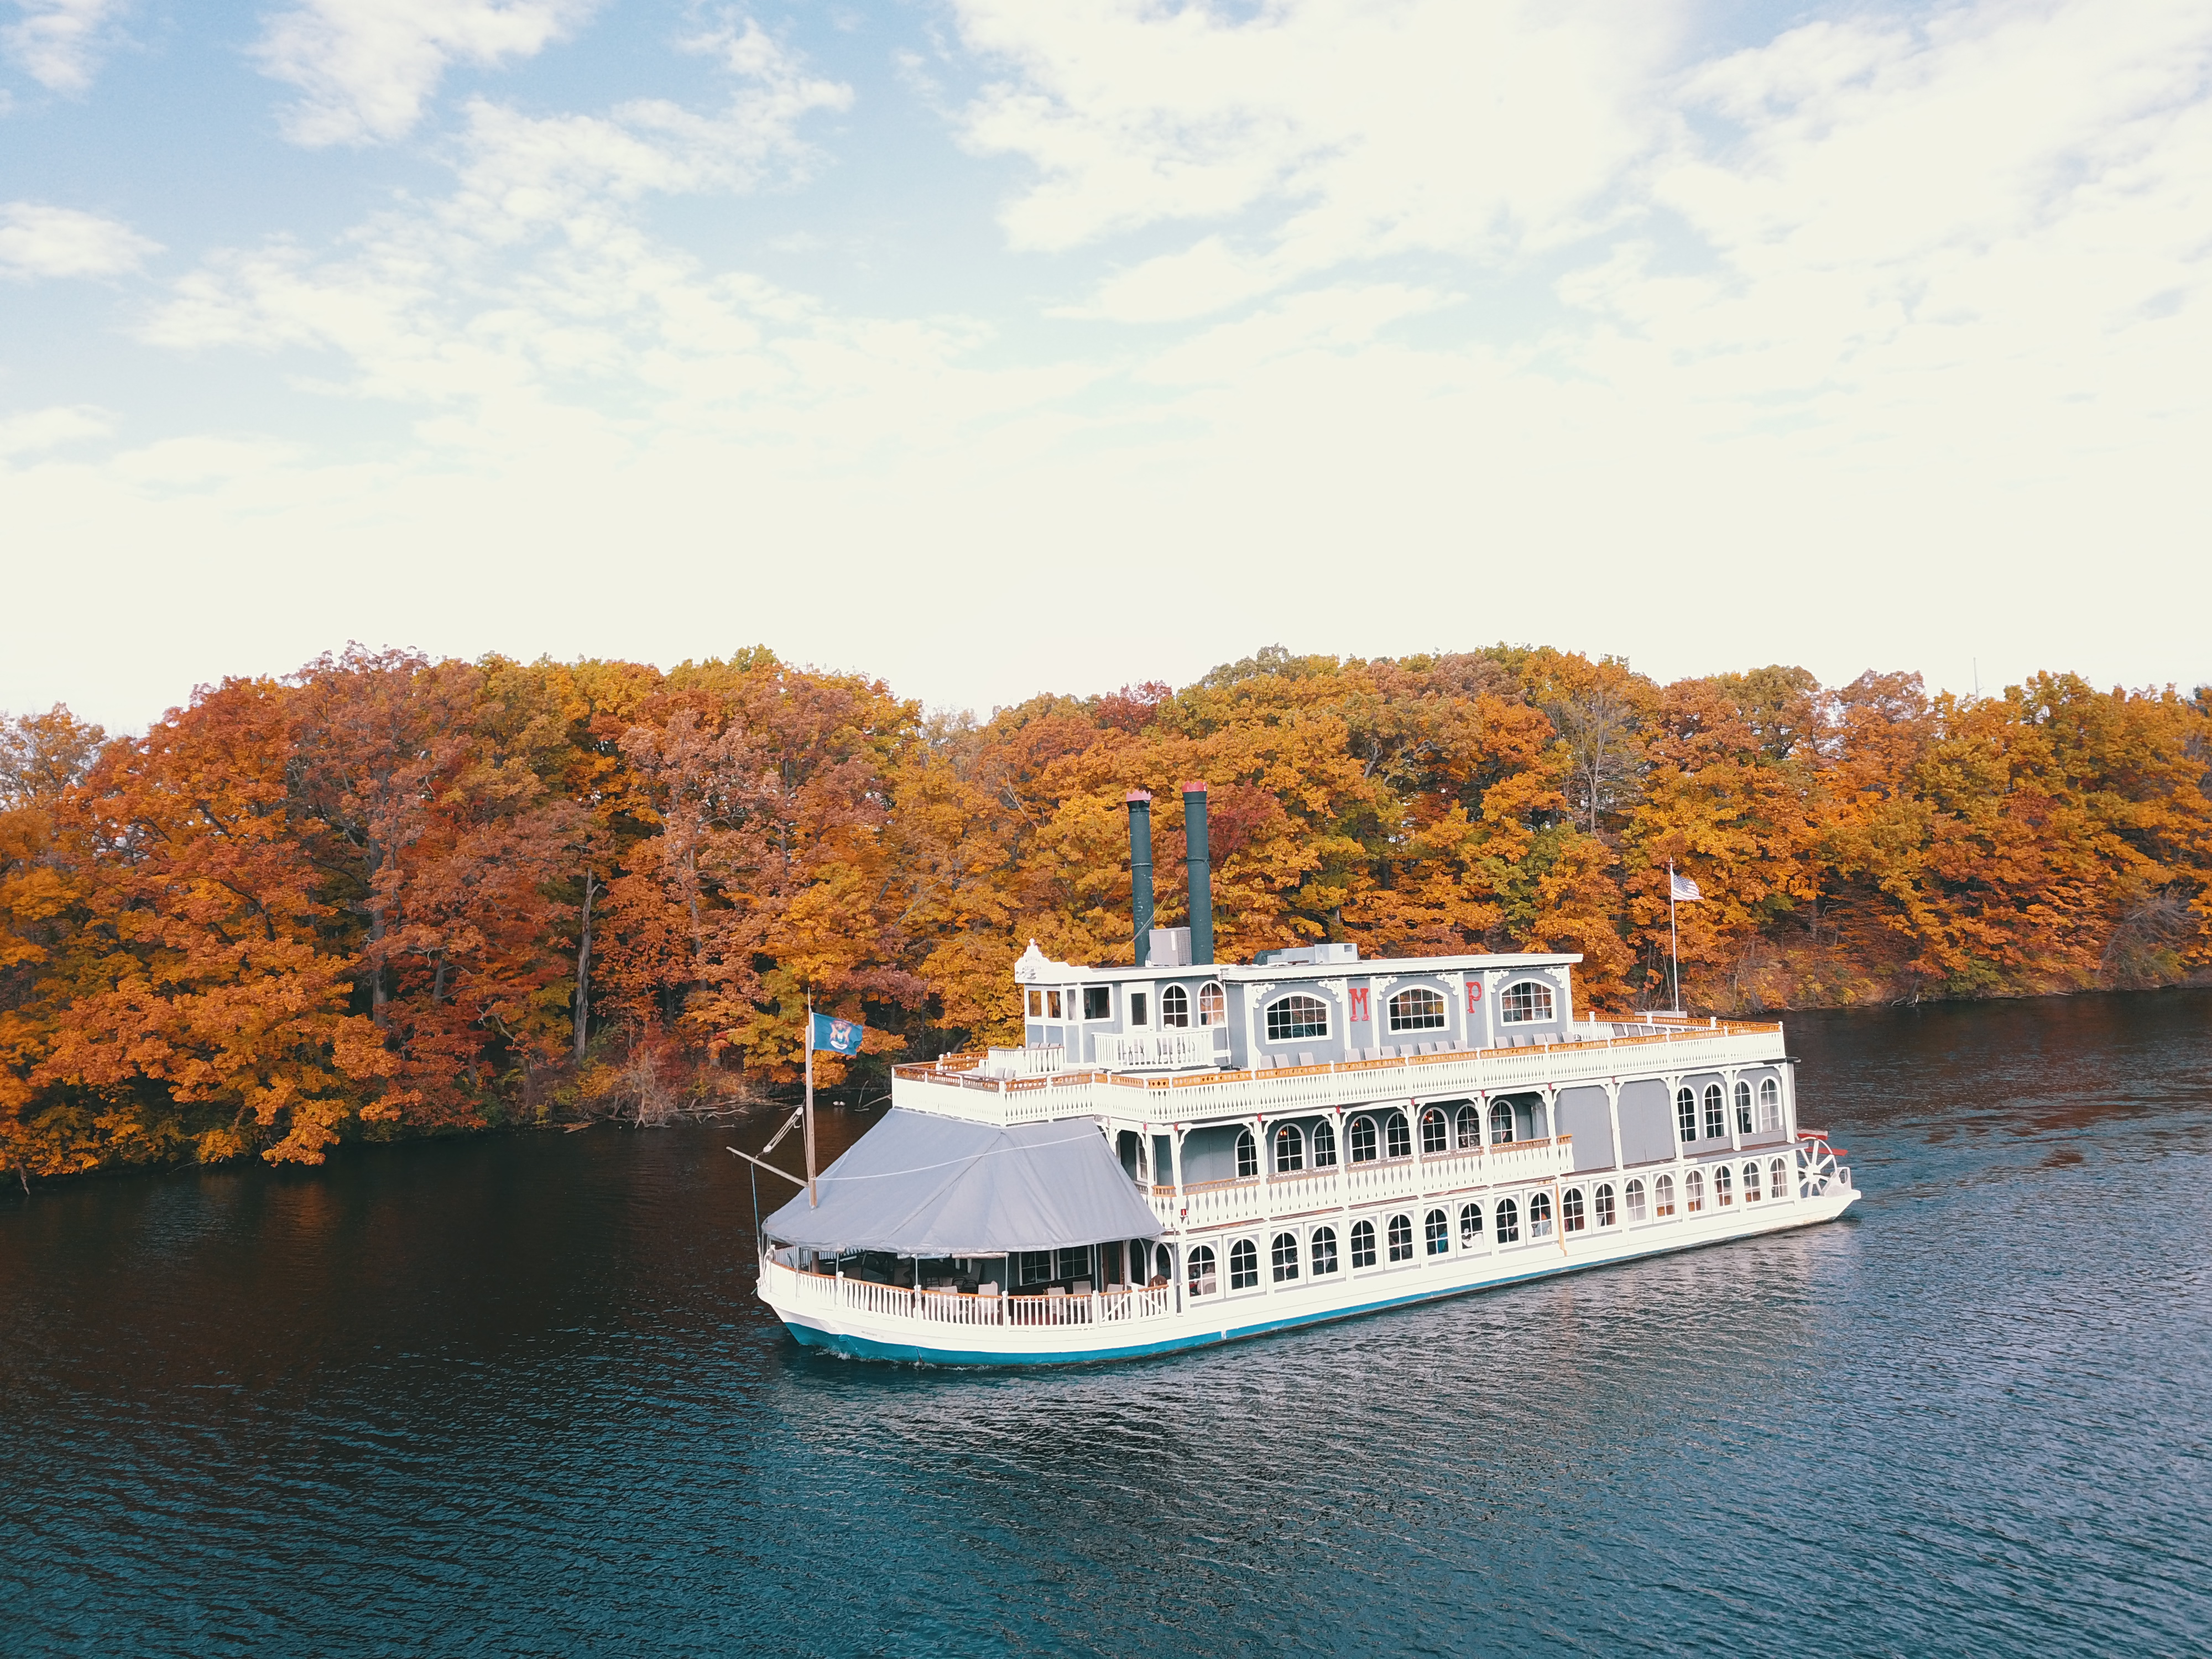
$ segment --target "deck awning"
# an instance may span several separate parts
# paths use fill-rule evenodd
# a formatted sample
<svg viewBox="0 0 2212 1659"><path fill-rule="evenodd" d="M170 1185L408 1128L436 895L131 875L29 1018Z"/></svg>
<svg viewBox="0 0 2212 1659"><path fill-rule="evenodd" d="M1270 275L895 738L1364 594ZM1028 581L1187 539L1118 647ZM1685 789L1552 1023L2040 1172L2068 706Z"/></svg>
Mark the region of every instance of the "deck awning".
<svg viewBox="0 0 2212 1659"><path fill-rule="evenodd" d="M1083 1120L1000 1127L894 1108L818 1178L819 1207L811 1207L804 1191L766 1219L762 1231L780 1243L826 1251L881 1251L911 1256L987 1255L1158 1236L1164 1229L1120 1165L1097 1126Z"/></svg>

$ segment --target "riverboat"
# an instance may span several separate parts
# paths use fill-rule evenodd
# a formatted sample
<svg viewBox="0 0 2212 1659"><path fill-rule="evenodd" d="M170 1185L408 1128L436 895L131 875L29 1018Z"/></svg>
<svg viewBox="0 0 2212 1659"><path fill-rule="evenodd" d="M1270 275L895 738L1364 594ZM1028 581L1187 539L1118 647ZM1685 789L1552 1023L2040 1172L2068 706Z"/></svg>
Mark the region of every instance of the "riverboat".
<svg viewBox="0 0 2212 1659"><path fill-rule="evenodd" d="M1577 1007L1571 952L1363 958L1351 943L1262 951L1249 964L1213 962L1204 784L1184 788L1191 926L1153 929L1148 795L1130 794L1134 963L1092 967L1051 961L1032 942L1014 968L1025 1015L1024 1045L894 1067L890 1112L812 1184L762 1224L758 1292L799 1342L848 1356L947 1364L1026 1364L1106 1360L1167 1352L1836 1218L1860 1195L1825 1133L1799 1125L1794 1072L1780 1024L1688 1018L1671 1011L1594 1015Z"/></svg>

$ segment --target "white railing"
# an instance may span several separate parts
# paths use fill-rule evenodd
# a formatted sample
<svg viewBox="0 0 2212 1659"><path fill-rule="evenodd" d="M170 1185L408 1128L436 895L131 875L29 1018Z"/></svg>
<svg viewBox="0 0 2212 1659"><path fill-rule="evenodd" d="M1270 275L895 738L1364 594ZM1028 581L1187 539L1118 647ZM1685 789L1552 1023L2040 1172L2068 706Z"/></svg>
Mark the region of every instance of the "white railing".
<svg viewBox="0 0 2212 1659"><path fill-rule="evenodd" d="M1165 1316L1175 1311L1171 1287L1136 1287L1066 1296L983 1295L957 1291L917 1290L844 1277L802 1272L768 1258L761 1262L763 1288L772 1302L787 1306L836 1310L921 1324L1036 1328L1085 1325L1132 1323Z"/></svg>
<svg viewBox="0 0 2212 1659"><path fill-rule="evenodd" d="M1466 1151L1190 1186L1179 1192L1172 1186L1156 1186L1147 1194L1155 1212L1168 1225L1197 1228L1400 1199L1415 1199L1484 1187L1571 1174L1573 1159L1570 1136Z"/></svg>
<svg viewBox="0 0 2212 1659"><path fill-rule="evenodd" d="M1041 1121L1083 1115L1175 1127L1226 1119L1317 1113L1383 1101L1465 1097L1773 1060L1783 1053L1780 1027L1656 1029L1644 1034L1537 1047L1328 1063L1310 1067L1146 1078L1089 1069L1055 1072L1040 1064L1025 1074L992 1077L973 1060L896 1068L893 1103L924 1111L993 1123ZM1051 1050L993 1050L992 1055L1045 1054Z"/></svg>
<svg viewBox="0 0 2212 1659"><path fill-rule="evenodd" d="M1066 1050L1060 1044L1014 1048L990 1048L980 1072L994 1079L1026 1079L1056 1075L1066 1069Z"/></svg>
<svg viewBox="0 0 2212 1659"><path fill-rule="evenodd" d="M1192 1068L1215 1065L1216 1049L1213 1030L1203 1028L1121 1034L1101 1033L1094 1036L1096 1064L1110 1070Z"/></svg>

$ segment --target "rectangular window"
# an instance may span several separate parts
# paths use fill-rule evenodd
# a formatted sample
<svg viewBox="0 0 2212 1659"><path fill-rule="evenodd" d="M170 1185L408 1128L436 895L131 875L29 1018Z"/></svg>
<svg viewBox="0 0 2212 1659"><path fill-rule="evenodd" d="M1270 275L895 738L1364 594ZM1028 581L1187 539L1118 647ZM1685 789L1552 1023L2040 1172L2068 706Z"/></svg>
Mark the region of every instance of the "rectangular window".
<svg viewBox="0 0 2212 1659"><path fill-rule="evenodd" d="M1055 1277L1065 1279L1075 1279L1088 1276L1090 1272L1090 1249L1088 1246L1063 1247L1058 1250L1058 1271Z"/></svg>
<svg viewBox="0 0 2212 1659"><path fill-rule="evenodd" d="M1032 988L1027 994L1027 1014L1030 1019L1042 1019L1044 1016L1044 994L1040 990Z"/></svg>
<svg viewBox="0 0 2212 1659"><path fill-rule="evenodd" d="M1019 1266L1020 1283L1025 1286L1048 1282L1052 1276L1052 1251L1028 1251L1019 1254Z"/></svg>
<svg viewBox="0 0 2212 1659"><path fill-rule="evenodd" d="M1129 1009L1129 1024L1133 1029L1141 1029L1147 1024L1147 994L1139 991L1131 992L1128 999Z"/></svg>
<svg viewBox="0 0 2212 1659"><path fill-rule="evenodd" d="M1062 994L1059 989L1046 991L1046 1018L1056 1021L1062 1018Z"/></svg>
<svg viewBox="0 0 2212 1659"><path fill-rule="evenodd" d="M1091 1021L1111 1019L1111 987L1085 987L1083 993L1084 1006L1084 1019Z"/></svg>

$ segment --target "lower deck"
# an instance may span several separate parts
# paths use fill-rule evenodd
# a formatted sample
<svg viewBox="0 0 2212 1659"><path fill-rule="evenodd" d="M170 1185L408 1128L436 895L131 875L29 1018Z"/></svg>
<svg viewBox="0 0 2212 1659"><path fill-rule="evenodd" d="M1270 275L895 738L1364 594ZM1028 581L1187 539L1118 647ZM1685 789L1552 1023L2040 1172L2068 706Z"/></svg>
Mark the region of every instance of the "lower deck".
<svg viewBox="0 0 2212 1659"><path fill-rule="evenodd" d="M1860 1194L1818 1142L1793 1148L1787 1177L1777 1184L1771 1158L1762 1158L1756 1189L1726 1164L1614 1173L1516 1190L1433 1197L1417 1206L1317 1214L1176 1235L1149 1245L1157 1272L1148 1283L1079 1288L1055 1283L1037 1294L1007 1293L998 1282L971 1291L872 1282L763 1256L759 1291L800 1342L850 1356L955 1364L1076 1363L1166 1352L1835 1218Z"/></svg>

